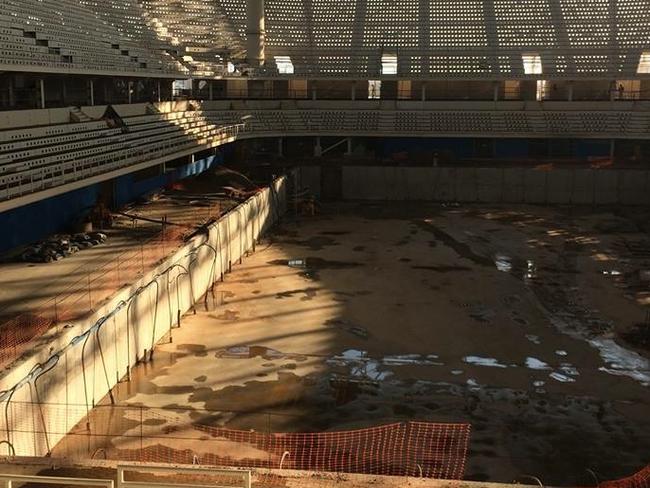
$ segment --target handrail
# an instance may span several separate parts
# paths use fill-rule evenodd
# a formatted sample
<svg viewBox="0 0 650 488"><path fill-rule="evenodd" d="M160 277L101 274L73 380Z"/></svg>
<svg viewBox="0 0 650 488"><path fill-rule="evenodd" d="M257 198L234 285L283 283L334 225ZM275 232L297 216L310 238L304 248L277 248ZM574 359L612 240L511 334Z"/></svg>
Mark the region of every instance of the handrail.
<svg viewBox="0 0 650 488"><path fill-rule="evenodd" d="M113 480L99 479L62 477L21 475L7 474L0 474L0 486L7 488L13 488L13 483L38 483L39 486L46 485L63 485L88 486L110 488L114 488L115 484Z"/></svg>
<svg viewBox="0 0 650 488"><path fill-rule="evenodd" d="M179 466L161 466L135 464L119 464L117 467L117 488L150 488L153 484L149 482L126 481L124 476L126 471L154 472L163 473L186 473L208 475L223 475L241 479L241 484L224 486L218 485L209 485L214 488L232 488L236 486L243 488L251 488L251 470L246 470L203 467L195 465L191 467ZM156 482L155 486L159 488L204 488L208 485L188 484L176 482L170 483L164 483Z"/></svg>

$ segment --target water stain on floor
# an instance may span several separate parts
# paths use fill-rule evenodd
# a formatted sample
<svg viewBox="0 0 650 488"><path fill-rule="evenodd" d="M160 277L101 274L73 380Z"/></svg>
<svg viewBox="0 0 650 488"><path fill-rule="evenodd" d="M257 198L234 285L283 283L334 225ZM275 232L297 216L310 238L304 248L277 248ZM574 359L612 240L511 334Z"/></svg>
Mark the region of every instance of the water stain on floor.
<svg viewBox="0 0 650 488"><path fill-rule="evenodd" d="M300 274L304 277L311 280L316 281L320 280L320 276L319 272L322 270L340 270L353 268L363 266L363 264L358 262L331 260L318 257L311 256L302 259L286 260L273 260L267 263L271 265L287 266L305 269Z"/></svg>
<svg viewBox="0 0 650 488"><path fill-rule="evenodd" d="M412 269L421 270L432 271L440 273L460 272L471 271L471 268L465 266L443 265L415 265L411 266Z"/></svg>
<svg viewBox="0 0 650 488"><path fill-rule="evenodd" d="M478 254L473 251L470 246L457 240L449 234L430 222L418 220L416 223L423 230L433 234L438 241L455 251L458 256L469 260L478 265L493 267L494 265L493 260L484 256Z"/></svg>
<svg viewBox="0 0 650 488"><path fill-rule="evenodd" d="M305 301L310 300L316 296L317 296L317 292L320 288L309 287L309 288L290 290L276 293L276 299L292 298L297 295L304 295L300 300Z"/></svg>
<svg viewBox="0 0 650 488"><path fill-rule="evenodd" d="M176 346L176 350L182 351L186 351L191 353L197 357L207 357L207 351L205 345L195 344L180 344Z"/></svg>
<svg viewBox="0 0 650 488"><path fill-rule="evenodd" d="M231 310L227 309L222 314L214 316L213 317L220 320L229 321L235 321L239 318L240 312L235 310Z"/></svg>

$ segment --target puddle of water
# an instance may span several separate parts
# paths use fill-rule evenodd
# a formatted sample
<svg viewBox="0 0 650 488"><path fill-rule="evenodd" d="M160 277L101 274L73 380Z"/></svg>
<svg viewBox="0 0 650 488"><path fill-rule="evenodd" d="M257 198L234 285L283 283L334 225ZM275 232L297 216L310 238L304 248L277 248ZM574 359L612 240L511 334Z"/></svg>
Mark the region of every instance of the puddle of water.
<svg viewBox="0 0 650 488"><path fill-rule="evenodd" d="M326 326L336 327L360 338L364 339L368 339L369 335L369 331L365 327L357 325L351 325L347 320L343 319L330 319L325 322Z"/></svg>
<svg viewBox="0 0 650 488"><path fill-rule="evenodd" d="M392 371L384 369L380 370L381 367L398 366L444 366L444 363L435 361L439 357L435 354L425 355L415 354L391 355L378 359L369 358L366 351L354 349L348 349L338 356L335 356L325 361L330 365L347 367L350 368L350 376L358 378L364 378L376 381L382 381L394 375Z"/></svg>
<svg viewBox="0 0 650 488"><path fill-rule="evenodd" d="M650 386L650 361L633 351L628 350L620 346L613 339L593 339L589 341L590 345L598 349L601 357L608 366L599 368L600 371L617 376L627 376L641 382L645 386Z"/></svg>
<svg viewBox="0 0 650 488"><path fill-rule="evenodd" d="M475 365L489 367L506 368L509 366L499 363L497 359L491 358L487 358L476 356L467 356L462 359L466 363Z"/></svg>
<svg viewBox="0 0 650 488"><path fill-rule="evenodd" d="M408 354L402 355L385 356L382 361L383 364L387 366L418 365L431 365L440 366L444 365L443 363L434 361L433 360L439 357L436 355L429 355L425 357L417 354Z"/></svg>
<svg viewBox="0 0 650 488"><path fill-rule="evenodd" d="M239 317L240 312L235 310L231 310L227 309L221 314L214 317L220 320L231 321L236 321Z"/></svg>
<svg viewBox="0 0 650 488"><path fill-rule="evenodd" d="M289 267L298 268L302 268L306 267L306 260L302 259L292 259L294 260L289 260L287 264L288 264Z"/></svg>
<svg viewBox="0 0 650 488"><path fill-rule="evenodd" d="M340 356L336 356L326 361L329 364L333 365L350 367L350 376L358 378L365 378L376 381L383 381L394 374L390 371L380 371L381 362L367 357L367 352L354 349L350 349L343 352Z"/></svg>
<svg viewBox="0 0 650 488"><path fill-rule="evenodd" d="M308 301L314 298L317 294L319 288L308 287L310 288L291 290L276 293L276 299L292 298L296 295L301 294L305 295L301 299L301 301Z"/></svg>
<svg viewBox="0 0 650 488"><path fill-rule="evenodd" d="M527 334L527 335L524 337L534 344L539 345L541 344L541 340L540 340L539 336Z"/></svg>
<svg viewBox="0 0 650 488"><path fill-rule="evenodd" d="M527 260L526 265L526 270L525 270L523 278L525 283L528 283L533 280L537 277L537 267L534 262L535 261L529 260Z"/></svg>
<svg viewBox="0 0 650 488"><path fill-rule="evenodd" d="M576 367L569 363L561 363L560 370L563 374L565 374L569 376L579 376L579 373Z"/></svg>
<svg viewBox="0 0 650 488"><path fill-rule="evenodd" d="M442 265L429 265L431 266L423 265L415 265L410 268L417 270L423 270L432 271L440 273L460 272L467 271L471 271L471 268L466 266Z"/></svg>
<svg viewBox="0 0 650 488"><path fill-rule="evenodd" d="M608 276L618 276L622 274L620 271L616 270L606 270L602 271L602 274Z"/></svg>
<svg viewBox="0 0 650 488"><path fill-rule="evenodd" d="M532 357L527 357L525 363L527 368L535 370L551 370L550 366L546 363L536 358Z"/></svg>
<svg viewBox="0 0 650 488"><path fill-rule="evenodd" d="M494 263L498 271L510 273L512 270L512 260L509 256L501 255L496 255L494 258Z"/></svg>
<svg viewBox="0 0 650 488"><path fill-rule="evenodd" d="M236 359L260 357L267 360L279 359L287 357L288 355L274 349L262 346L235 346L219 351L214 355L218 358L229 359Z"/></svg>
<svg viewBox="0 0 650 488"><path fill-rule="evenodd" d="M549 377L559 382L566 383L571 383L576 381L572 378L563 374L556 372L554 372L550 374L549 373Z"/></svg>
<svg viewBox="0 0 650 488"><path fill-rule="evenodd" d="M309 279L318 280L319 276L318 272L321 270L342 270L362 266L361 263L356 262L329 260L317 257L306 257L306 258L286 260L273 260L267 263L273 265L288 266L297 269L303 269L301 275Z"/></svg>

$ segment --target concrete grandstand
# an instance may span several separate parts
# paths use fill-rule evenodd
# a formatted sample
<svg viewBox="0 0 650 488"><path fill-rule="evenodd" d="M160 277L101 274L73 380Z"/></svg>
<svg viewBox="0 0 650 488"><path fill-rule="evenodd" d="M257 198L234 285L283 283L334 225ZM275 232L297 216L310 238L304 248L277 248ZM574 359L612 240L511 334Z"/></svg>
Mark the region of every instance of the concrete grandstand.
<svg viewBox="0 0 650 488"><path fill-rule="evenodd" d="M0 481L13 485L323 487L483 486L507 483L614 488L650 488L650 226L650 2L641 0L0 0L0 366Z"/></svg>

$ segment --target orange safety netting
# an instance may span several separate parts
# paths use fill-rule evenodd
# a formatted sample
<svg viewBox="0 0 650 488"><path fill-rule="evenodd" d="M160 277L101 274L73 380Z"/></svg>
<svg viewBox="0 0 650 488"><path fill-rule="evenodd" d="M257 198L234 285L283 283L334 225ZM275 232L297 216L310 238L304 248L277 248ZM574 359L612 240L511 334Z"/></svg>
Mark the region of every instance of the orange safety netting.
<svg viewBox="0 0 650 488"><path fill-rule="evenodd" d="M324 472L457 479L463 479L471 428L470 424L446 424L426 422L402 422L355 430L312 433L282 433L254 430L238 430L212 425L229 412L209 412L210 418L191 420L198 412L184 411L177 415L172 410L132 407L96 407L80 422L73 426L66 425L66 416L72 413L70 406L47 406L46 423L53 425L58 432L50 431L47 436L59 438L67 433L53 449L52 456L76 459L103 458L114 460L159 463L212 465L265 469L286 469ZM258 415L258 426L270 426L280 420L286 423L287 417L263 413ZM27 412L24 408L37 408L26 404L15 406L14 414L23 418ZM37 428L32 434L41 440L46 432Z"/></svg>
<svg viewBox="0 0 650 488"><path fill-rule="evenodd" d="M26 352L35 340L44 334L53 326L77 319L93 311L98 304L109 298L122 287L132 283L176 249L182 242L189 229L183 226L169 226L154 237L139 244L134 244L133 249L122 253L103 265L97 266L93 264L83 266L70 273L78 278L75 282L70 284L67 289L31 311L17 315L0 323L0 367L6 366ZM212 206L209 210L206 220L218 216L219 206Z"/></svg>
<svg viewBox="0 0 650 488"><path fill-rule="evenodd" d="M599 488L650 488L650 464L640 471L629 477L617 480L604 482L599 484Z"/></svg>

